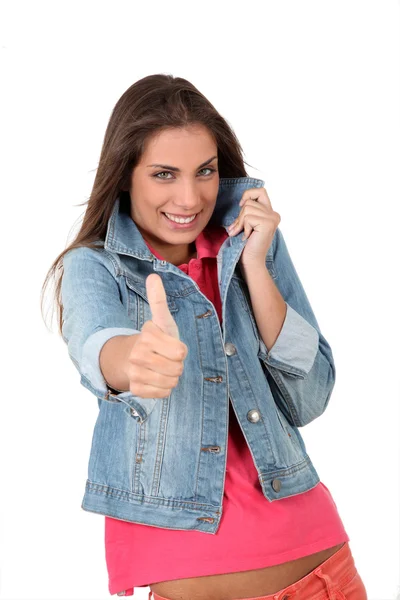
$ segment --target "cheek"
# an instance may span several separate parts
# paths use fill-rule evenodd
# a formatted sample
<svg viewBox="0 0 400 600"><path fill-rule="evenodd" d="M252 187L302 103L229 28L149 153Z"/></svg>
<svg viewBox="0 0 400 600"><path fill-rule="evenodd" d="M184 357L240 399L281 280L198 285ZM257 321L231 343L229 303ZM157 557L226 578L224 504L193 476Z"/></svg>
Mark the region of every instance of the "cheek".
<svg viewBox="0 0 400 600"><path fill-rule="evenodd" d="M154 216L160 216L162 211L168 200L167 198L164 198L164 195L159 193L159 189L153 194L148 194L145 200L142 204L142 210L144 215L145 213L147 217L154 218Z"/></svg>
<svg viewBox="0 0 400 600"><path fill-rule="evenodd" d="M210 203L216 204L216 202L219 190L219 178L217 178L213 184L213 188L209 196L210 198Z"/></svg>
<svg viewBox="0 0 400 600"><path fill-rule="evenodd" d="M209 209L213 211L216 205L217 198L218 192L218 188L215 193L210 197L209 197L207 201L207 205L209 208Z"/></svg>
<svg viewBox="0 0 400 600"><path fill-rule="evenodd" d="M216 203L217 198L219 190L219 180L215 180L217 181L213 182L204 194L203 198L204 204L208 205L209 206L214 206Z"/></svg>

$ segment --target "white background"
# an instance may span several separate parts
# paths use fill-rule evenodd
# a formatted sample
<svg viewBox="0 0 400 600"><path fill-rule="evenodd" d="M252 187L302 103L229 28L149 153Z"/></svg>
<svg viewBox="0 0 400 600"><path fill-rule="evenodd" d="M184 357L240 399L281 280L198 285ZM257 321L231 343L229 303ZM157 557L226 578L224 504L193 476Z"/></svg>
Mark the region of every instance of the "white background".
<svg viewBox="0 0 400 600"><path fill-rule="evenodd" d="M17 2L1 2L1 124L2 354L0 442L1 472L0 598L12 599L109 599L104 551L104 517L81 510L93 427L99 409L95 397L79 384L79 376L57 331L56 312L48 331L40 311L40 290L49 266L77 232L93 182L105 129L114 104L131 84L148 74L167 73L189 79L231 124L243 146L250 176L263 179L291 255L322 330L333 351L337 372L336 386L325 414L301 431L315 467L332 494L350 539L350 546L371 600L400 599L399 322L399 219L399 2L386 0L199 2ZM135 598L147 599L147 588L135 592ZM50 285L46 306L49 311Z"/></svg>

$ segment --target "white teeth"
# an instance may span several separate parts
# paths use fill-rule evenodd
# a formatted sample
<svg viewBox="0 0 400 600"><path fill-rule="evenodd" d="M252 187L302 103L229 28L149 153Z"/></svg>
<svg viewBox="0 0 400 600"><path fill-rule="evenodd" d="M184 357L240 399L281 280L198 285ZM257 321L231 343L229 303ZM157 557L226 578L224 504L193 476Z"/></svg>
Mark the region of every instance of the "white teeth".
<svg viewBox="0 0 400 600"><path fill-rule="evenodd" d="M192 215L194 216L185 219L183 218L174 217L174 216L167 213L164 213L169 219L175 222L180 223L188 223L194 220L194 218L198 215Z"/></svg>

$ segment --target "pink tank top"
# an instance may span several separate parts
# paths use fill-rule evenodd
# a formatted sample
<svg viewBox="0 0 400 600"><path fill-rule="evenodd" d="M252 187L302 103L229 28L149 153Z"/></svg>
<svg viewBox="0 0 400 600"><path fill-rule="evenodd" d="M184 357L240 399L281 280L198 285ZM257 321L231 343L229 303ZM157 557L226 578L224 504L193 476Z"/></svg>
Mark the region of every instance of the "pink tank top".
<svg viewBox="0 0 400 600"><path fill-rule="evenodd" d="M215 535L195 531L173 530L144 525L105 517L105 547L110 594L133 595L135 587L146 587L155 582L258 569L297 559L318 552L349 540L330 492L322 482L307 492L270 503L263 495L251 454L230 402L226 476L223 503L223 513L219 529ZM196 239L197 259L191 259L188 264L182 264L178 267L190 276L199 285L200 289L214 305L221 323L221 304L217 276L216 256L221 245L228 235L223 227L206 227ZM148 244L149 248L157 258L164 259Z"/></svg>

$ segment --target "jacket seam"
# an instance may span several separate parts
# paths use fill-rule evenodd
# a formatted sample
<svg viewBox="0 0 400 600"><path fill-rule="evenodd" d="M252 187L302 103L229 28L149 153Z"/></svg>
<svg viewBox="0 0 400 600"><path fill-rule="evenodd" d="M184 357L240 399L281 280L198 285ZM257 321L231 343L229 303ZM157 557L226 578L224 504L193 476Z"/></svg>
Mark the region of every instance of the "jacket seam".
<svg viewBox="0 0 400 600"><path fill-rule="evenodd" d="M269 371L271 374L282 394L285 400L290 411L292 417L293 423L296 427L301 427L302 425L301 421L298 417L297 412L291 400L290 396L287 392L280 376L279 371L272 367Z"/></svg>

